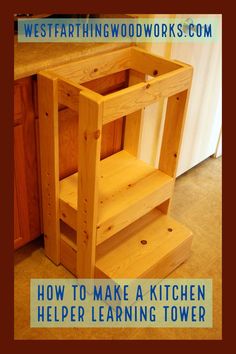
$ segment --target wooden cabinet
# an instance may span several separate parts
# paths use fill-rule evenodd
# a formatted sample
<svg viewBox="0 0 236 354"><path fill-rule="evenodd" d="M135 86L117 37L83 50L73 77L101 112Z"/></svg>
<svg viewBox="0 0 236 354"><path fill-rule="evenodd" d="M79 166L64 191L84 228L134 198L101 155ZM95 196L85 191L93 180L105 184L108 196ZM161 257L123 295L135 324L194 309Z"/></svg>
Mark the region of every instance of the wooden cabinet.
<svg viewBox="0 0 236 354"><path fill-rule="evenodd" d="M15 249L26 243L30 240L30 234L29 215L27 199L27 182L25 164L24 144L23 133L23 129L22 125L19 125L14 128L14 168L15 172L14 177L14 243Z"/></svg>
<svg viewBox="0 0 236 354"><path fill-rule="evenodd" d="M37 237L43 232L42 225L41 190L40 175L39 146L38 112L37 93L37 81L36 76L22 79L15 81L14 86L14 190L14 245L16 249ZM76 113L60 105L59 110L59 142L60 164L60 178L64 178L77 170L77 143L78 117ZM101 158L104 158L122 149L124 118L123 117L103 126L102 141ZM91 81L89 84L91 88L103 94L110 93L127 86L128 73L122 72L110 76L107 80L100 79Z"/></svg>
<svg viewBox="0 0 236 354"><path fill-rule="evenodd" d="M35 119L33 106L32 85L32 78L26 78L15 82L14 89L14 185L14 216L15 218L14 223L15 227L14 238L15 249L38 236L41 234L40 208L38 172L38 165L36 145L35 124Z"/></svg>

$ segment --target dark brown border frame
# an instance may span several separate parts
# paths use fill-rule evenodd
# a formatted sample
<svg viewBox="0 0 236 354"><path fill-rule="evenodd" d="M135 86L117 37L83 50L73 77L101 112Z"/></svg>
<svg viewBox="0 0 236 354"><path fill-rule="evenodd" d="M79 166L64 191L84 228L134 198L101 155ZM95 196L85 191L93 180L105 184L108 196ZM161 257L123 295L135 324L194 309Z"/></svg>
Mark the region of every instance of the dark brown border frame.
<svg viewBox="0 0 236 354"><path fill-rule="evenodd" d="M41 2L24 1L7 2L8 8L1 8L0 34L1 42L0 68L1 88L1 115L0 120L1 146L0 150L1 172L0 195L1 239L0 253L1 271L0 299L1 303L0 314L1 321L0 332L0 347L4 353L40 353L44 352L61 353L74 351L79 352L93 350L97 352L120 352L124 350L138 353L148 349L161 350L168 352L194 353L226 350L233 342L234 319L231 314L233 309L233 285L234 273L230 274L234 266L234 253L233 241L235 241L234 229L231 224L234 219L234 208L227 208L223 214L223 228L225 239L223 245L223 340L173 341L164 340L156 342L147 340L131 341L103 341L88 340L78 341L54 341L26 340L18 341L13 339L13 243L13 204L13 133L12 129L13 103L13 13L45 13L145 13L196 13L200 14L223 13L223 47L224 55L228 44L234 47L233 34L234 25L230 23L230 14L233 10L228 2L206 0L202 2L194 2L179 0L175 2L153 2L124 1L110 2L106 5L103 1L82 0L78 2L68 1L61 3L55 0L45 5ZM235 89L229 88L233 71L233 66L228 65L229 77L224 66L223 87L228 90L224 92L224 106L223 110L224 118L224 168L223 179L224 200L223 205L225 210L228 203L233 201L235 190L230 187L235 185L235 179L232 167L236 158L230 155L234 150L234 129L235 113L231 106L235 99L233 96ZM232 56L230 50L227 55ZM228 180L226 189L226 176ZM232 64L232 57L229 58Z"/></svg>

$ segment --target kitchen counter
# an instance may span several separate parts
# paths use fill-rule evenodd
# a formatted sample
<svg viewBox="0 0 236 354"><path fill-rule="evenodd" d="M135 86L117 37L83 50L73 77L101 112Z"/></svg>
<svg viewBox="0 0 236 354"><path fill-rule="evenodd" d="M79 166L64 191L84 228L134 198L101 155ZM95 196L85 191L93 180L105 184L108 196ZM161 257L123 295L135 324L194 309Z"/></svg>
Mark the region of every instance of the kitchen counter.
<svg viewBox="0 0 236 354"><path fill-rule="evenodd" d="M46 69L69 62L74 61L94 55L123 48L130 46L130 43L17 43L17 37L15 37L14 52L14 78L15 80L30 76L35 74L42 70Z"/></svg>

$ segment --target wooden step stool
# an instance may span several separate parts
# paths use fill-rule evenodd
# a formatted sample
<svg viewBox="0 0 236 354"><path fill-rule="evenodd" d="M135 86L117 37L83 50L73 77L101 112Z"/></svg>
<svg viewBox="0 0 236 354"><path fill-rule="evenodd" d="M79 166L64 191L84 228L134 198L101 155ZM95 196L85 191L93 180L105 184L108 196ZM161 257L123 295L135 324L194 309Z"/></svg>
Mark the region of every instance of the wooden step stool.
<svg viewBox="0 0 236 354"><path fill-rule="evenodd" d="M163 278L189 257L192 237L191 231L168 216L170 201L172 197L183 129L186 106L192 77L192 68L188 65L158 57L136 47L131 47L66 64L40 73L38 77L41 165L44 231L45 237L45 254L57 265L61 263L79 278L105 277L110 278ZM159 169L155 168L138 159L138 151L143 109L163 97L168 97L164 130L160 156ZM62 104L77 112L79 116L78 147L78 172L59 181L58 120L58 104ZM100 162L101 138L103 125L126 115L123 150L105 159ZM107 95L101 95L83 86L85 82L124 70L129 70L129 87Z"/></svg>

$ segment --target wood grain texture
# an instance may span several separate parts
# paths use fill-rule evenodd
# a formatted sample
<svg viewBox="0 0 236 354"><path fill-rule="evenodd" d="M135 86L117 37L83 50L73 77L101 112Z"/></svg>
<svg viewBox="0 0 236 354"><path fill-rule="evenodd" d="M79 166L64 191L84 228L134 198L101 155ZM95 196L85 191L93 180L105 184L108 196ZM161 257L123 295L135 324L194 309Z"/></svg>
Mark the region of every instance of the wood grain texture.
<svg viewBox="0 0 236 354"><path fill-rule="evenodd" d="M63 237L62 237L60 241L61 256L60 259L61 264L65 266L72 274L76 275L76 262L77 254L76 250L67 243Z"/></svg>
<svg viewBox="0 0 236 354"><path fill-rule="evenodd" d="M166 173L172 177L175 177L178 160L180 147L181 145L181 140L183 132L184 122L185 117L186 103L188 91L186 90L173 96L168 99L166 115L161 149L159 167L162 171Z"/></svg>
<svg viewBox="0 0 236 354"><path fill-rule="evenodd" d="M142 49L137 47L132 47L131 50L132 64L132 68L137 71L154 77L165 74L178 69L181 68L182 65L174 61L168 59L168 60L163 57L158 56L152 53L148 53L148 52Z"/></svg>
<svg viewBox="0 0 236 354"><path fill-rule="evenodd" d="M45 109L40 116L40 122L48 124L41 127L44 135L46 127L51 133L43 139L49 144L50 166L46 164L42 170L47 172L48 194L43 202L49 212L46 224L54 228L54 235L49 241L57 245L52 255L58 257L58 248L62 247L60 257L79 278L93 278L97 276L112 278L164 277L188 257L191 243L191 232L187 229L165 215L173 191L176 169L184 121L187 93L192 79L192 68L156 57L142 51L130 48L115 53L111 53L77 63L66 65L44 74L40 90L47 89L44 93L45 102L41 101L51 112ZM139 139L142 122L142 110L148 105L163 97L170 97L168 106L161 151L160 168L158 170L135 157L139 154ZM78 172L59 181L58 152L58 99L79 114L78 129ZM124 150L101 161L102 126L128 114L125 145L134 155ZM114 74L117 80L112 87L122 87L122 76L116 74L131 67L144 73L141 74L132 69L128 87L106 95L105 84L98 80L104 76ZM59 218L68 225L59 231L58 227ZM154 78L146 82L146 73L150 74L149 70L153 71ZM80 84L93 79L93 83L83 88ZM100 92L95 92L94 87L100 82ZM73 118L67 114L64 118L64 123ZM73 135L76 140L76 135L71 130L68 139ZM156 67L160 66L160 77ZM54 102L49 108L49 101ZM76 266L74 262L76 252Z"/></svg>
<svg viewBox="0 0 236 354"><path fill-rule="evenodd" d="M58 136L58 108L57 79L52 76L48 76L46 73L38 75L39 124L40 130L40 144L41 166L42 195L43 211L43 216L45 247L45 253L54 263L59 264L60 262L60 239L59 216L59 159Z"/></svg>
<svg viewBox="0 0 236 354"><path fill-rule="evenodd" d="M104 97L104 109L103 124L107 123L121 116L132 113L149 105L157 101L162 97L168 97L185 90L190 86L192 75L192 69L190 68L181 68L169 73L162 75L147 82L148 83L143 82L120 91L108 95Z"/></svg>
<svg viewBox="0 0 236 354"><path fill-rule="evenodd" d="M66 63L77 62L86 58L100 54L113 52L113 51L125 48L130 47L130 43L120 43L116 42L112 43L31 43L30 45L26 43L19 43L17 40L17 36L15 36L14 47L14 78L15 80L31 76L31 75L38 74L40 71L54 68L56 66L60 66Z"/></svg>
<svg viewBox="0 0 236 354"><path fill-rule="evenodd" d="M43 232L43 215L42 196L42 192L41 173L40 152L40 144L39 119L35 119L35 131L36 143L37 161L37 173L39 197L39 210L40 228L40 234L44 233Z"/></svg>
<svg viewBox="0 0 236 354"><path fill-rule="evenodd" d="M59 120L59 167L60 179L66 178L78 170L78 126L79 118L77 113L69 109L66 109L58 112ZM105 125L102 129L102 133L101 160L121 150L122 149L123 133L123 117Z"/></svg>
<svg viewBox="0 0 236 354"><path fill-rule="evenodd" d="M18 83L15 83L14 86L14 125L20 124L21 123L22 125L24 118L24 109L23 96L22 89L23 91L23 86L18 80Z"/></svg>
<svg viewBox="0 0 236 354"><path fill-rule="evenodd" d="M53 68L52 70L56 75L72 81L78 84L80 84L108 75L121 71L125 70L130 68L131 62L131 53L130 48L126 48L119 50L104 54L99 55L86 59L75 62L57 67Z"/></svg>
<svg viewBox="0 0 236 354"><path fill-rule="evenodd" d="M27 194L26 169L25 162L24 140L23 129L22 125L14 127L14 247L17 248L30 241L30 236L29 211L28 209Z"/></svg>
<svg viewBox="0 0 236 354"><path fill-rule="evenodd" d="M17 198L16 183L14 179L14 248L16 248L17 244L21 242L22 237L20 228L19 215L19 207L18 205Z"/></svg>
<svg viewBox="0 0 236 354"><path fill-rule="evenodd" d="M96 271L96 276L101 277L117 279L126 278L162 278L169 274L175 268L189 257L192 238L192 233L187 228L168 216L164 215L158 210L154 209L153 211L129 226L101 245L97 248ZM144 245L141 241L146 241Z"/></svg>
<svg viewBox="0 0 236 354"><path fill-rule="evenodd" d="M60 179L64 178L74 173L78 170L78 160L77 156L78 152L78 125L79 117L76 111L69 108L59 111L59 155L60 153L59 167ZM123 134L124 118L122 117L114 121L104 125L102 129L101 156L101 160L121 150L123 146ZM107 76L109 77L96 79L82 85L98 93L105 94L119 90L121 88L127 87L128 73L125 71L114 74ZM78 101L76 104L76 100L73 100L72 108L78 107ZM65 85L61 85L61 90L65 89L68 94L68 89ZM60 97L65 97L65 93L64 95Z"/></svg>
<svg viewBox="0 0 236 354"><path fill-rule="evenodd" d="M101 170L102 176L100 183L99 206L99 214L97 230L97 245L116 233L145 214L168 198L172 195L173 185L173 180L166 175L155 169L151 166L137 159L125 151L118 152L115 158L111 156L104 160Z"/></svg>
<svg viewBox="0 0 236 354"><path fill-rule="evenodd" d="M190 230L172 218L161 213L159 209L155 209L150 212L115 235L107 241L97 246L96 255L95 278L102 278L120 279L124 278L164 278L188 258L190 254L192 239L192 234ZM68 270L75 274L76 256L76 250L70 239L75 237L72 232L65 229L61 232L62 262Z"/></svg>
<svg viewBox="0 0 236 354"><path fill-rule="evenodd" d="M94 278L96 243L96 229L98 213L98 193L100 173L101 138L102 126L103 105L99 100L99 95L95 93L92 94L86 91L81 91L79 99L79 114L80 118L79 123L78 150L78 157L79 165L77 194L78 192L77 206L78 210L77 217L77 276L80 278Z"/></svg>
<svg viewBox="0 0 236 354"><path fill-rule="evenodd" d="M105 95L112 92L115 92L122 88L127 87L128 79L128 70L124 70L119 72L108 75L104 77L98 78L85 82L81 85L75 82L69 78L66 79L57 74L55 74L58 78L58 100L61 104L66 106L77 112L78 108L78 104L79 96L80 91L84 89L85 87L92 92L95 92L102 95Z"/></svg>
<svg viewBox="0 0 236 354"><path fill-rule="evenodd" d="M58 116L59 122L59 175L61 179L66 177L72 174L78 170L78 114L70 109L66 109L58 112Z"/></svg>
<svg viewBox="0 0 236 354"><path fill-rule="evenodd" d="M40 205L40 199L38 181L38 160L36 142L35 120L33 102L33 87L32 78L25 78L14 83L14 124L21 124L22 140L22 148L25 154L17 155L17 164L22 166L25 170L24 174L25 178L26 189L23 197L28 206L28 213L27 222L29 223L30 233L30 241L41 234Z"/></svg>
<svg viewBox="0 0 236 354"><path fill-rule="evenodd" d="M173 179L149 165L137 159L125 151L122 151L101 161L101 176L99 180L99 202L97 226L97 244L102 242L120 230L158 205L171 196L173 187ZM60 181L60 217L73 228L76 229L77 199L77 189L78 173Z"/></svg>
<svg viewBox="0 0 236 354"><path fill-rule="evenodd" d="M176 174L180 152L186 113L187 106L189 93L189 89L172 96L168 98L167 106L164 129L161 148L159 164L159 169L175 179ZM171 199L170 199L160 206L160 210L165 213L169 212L171 203Z"/></svg>
<svg viewBox="0 0 236 354"><path fill-rule="evenodd" d="M56 75L54 76L58 78L58 102L66 107L68 107L77 112L78 110L79 94L82 89L83 91L83 87L69 79L65 79L60 77L61 76L54 74Z"/></svg>
<svg viewBox="0 0 236 354"><path fill-rule="evenodd" d="M78 170L78 160L77 156L78 148L78 119L79 121L78 113L74 110L72 110L62 104L58 104L59 108L58 119L59 117L59 171L60 179L64 178L74 173ZM103 126L102 133L102 138L101 157L102 159L121 150L123 141L123 132L124 118L120 118ZM83 86L90 88L99 93L106 94L128 86L127 85L128 73L125 71L110 75L105 81L103 78L96 79L84 84ZM38 97L37 80L33 79L34 91L33 95L34 101L35 117L38 117ZM68 85L61 85L61 91L63 87L67 91L72 87ZM73 108L78 108L78 104L74 101ZM36 140L37 151L39 151L39 146L37 143L37 135ZM40 170L40 159L38 159L38 167Z"/></svg>
<svg viewBox="0 0 236 354"><path fill-rule="evenodd" d="M96 79L83 83L82 87L83 86L98 93L102 95L105 95L111 92L114 92L118 90L128 86L129 76L129 70L124 70L116 73L110 74L104 77Z"/></svg>
<svg viewBox="0 0 236 354"><path fill-rule="evenodd" d="M55 339L88 340L101 338L108 340L121 339L125 340L129 339L152 340L160 339L167 340L194 340L211 340L222 340L221 291L222 287L221 278L222 261L221 252L222 243L221 230L221 159L208 159L202 164L191 170L176 181L175 197L173 203L172 214L178 221L180 217L183 223L190 226L194 234L194 240L192 244L190 258L168 276L175 279L188 277L197 278L213 278L213 298L214 304L213 315L214 319L213 328L181 328L155 328L151 330L146 328L128 328L120 330L110 328L98 330L97 328L86 329L70 328L62 328L49 330L45 328L40 329L40 339ZM50 260L45 258L42 246L36 241L21 249L15 255L15 335L15 340L33 340L39 336L39 329L29 328L30 309L25 294L30 292L30 278L44 278L46 274L52 274L56 278L71 278L71 273L62 267L55 266ZM196 178L199 183L195 184Z"/></svg>
<svg viewBox="0 0 236 354"><path fill-rule="evenodd" d="M107 124L102 127L102 138L101 155L101 159L103 159L107 157L116 153L122 149L123 143L123 132L124 118L120 118L116 120Z"/></svg>
<svg viewBox="0 0 236 354"><path fill-rule="evenodd" d="M61 220L60 221L60 229L61 239L62 239L71 247L75 250L77 251L77 232L73 229L71 228L65 223Z"/></svg>
<svg viewBox="0 0 236 354"><path fill-rule="evenodd" d="M40 235L43 231L42 202L40 158L38 110L38 98L37 77L29 77L14 82L14 126L22 124L22 141L24 152L19 158L19 163L24 166L26 183L25 195L21 196L25 201L28 206L28 216L24 219L24 223L29 223L30 231L30 240ZM59 169L60 177L63 178L78 170L78 166L77 149L78 135L77 131L78 127L78 118L76 112L73 112L68 109L64 113L65 105L59 104L59 142L60 158ZM122 149L123 117L115 121L103 126L101 157L104 158ZM97 79L89 83L95 91L106 93L111 92L127 85L127 72L124 71L110 76L107 80ZM27 243L29 241L27 237L20 245ZM15 229L16 231L19 219L16 223ZM68 119L65 115L68 114ZM17 219L17 213L15 215Z"/></svg>
<svg viewBox="0 0 236 354"><path fill-rule="evenodd" d="M124 149L131 154L137 157L139 156L140 142L140 136L143 124L143 108L132 113L127 115L125 120L124 143ZM129 86L131 86L141 82L145 82L146 80L146 75L139 72L131 69L129 72Z"/></svg>

